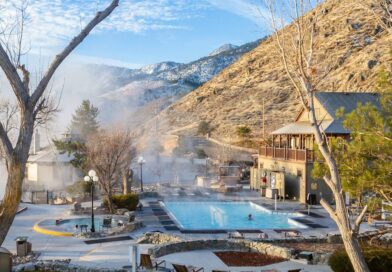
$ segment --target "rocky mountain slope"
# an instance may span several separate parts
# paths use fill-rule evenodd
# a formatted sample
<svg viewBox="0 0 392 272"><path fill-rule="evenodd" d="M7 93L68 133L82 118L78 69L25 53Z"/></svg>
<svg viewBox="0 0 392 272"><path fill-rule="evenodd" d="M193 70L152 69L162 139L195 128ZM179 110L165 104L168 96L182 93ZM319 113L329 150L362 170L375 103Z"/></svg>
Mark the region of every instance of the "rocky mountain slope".
<svg viewBox="0 0 392 272"><path fill-rule="evenodd" d="M272 38L268 38L260 43L258 47L242 56L239 60L224 70L220 74L165 109L159 115L144 126L143 131L146 135L153 130L152 127L159 123L160 132L171 134L194 134L200 121L208 121L213 128L212 136L229 141L234 140L236 127L240 125L248 125L255 136L261 135L262 127L262 101L265 101L266 129L267 133L286 123L292 122L299 105L294 92L282 66ZM378 72L391 58L389 53L392 47L392 37L378 26L377 21L369 11L360 6L355 5L353 0L328 0L316 8L321 9L323 13L319 23L319 29L316 36L315 57L320 71L328 67L333 67L327 78L320 82L318 90L343 91L374 91ZM362 0L363 4L370 6L374 0ZM293 32L293 25L288 26Z"/></svg>
<svg viewBox="0 0 392 272"><path fill-rule="evenodd" d="M257 47L260 41L255 41L241 46L225 45L215 50L207 56L186 64L171 62L163 62L146 66L139 69L135 69L126 71L119 71L121 75L125 73L126 75L125 79L120 79L123 84L121 87L109 92L102 94L100 98L102 113L106 120L112 121L117 119L116 114L120 113L119 117L124 120L124 114L132 117L132 113L147 104L155 102L161 107L166 104L159 103L168 99L174 101L212 78L222 70L237 60L244 54Z"/></svg>

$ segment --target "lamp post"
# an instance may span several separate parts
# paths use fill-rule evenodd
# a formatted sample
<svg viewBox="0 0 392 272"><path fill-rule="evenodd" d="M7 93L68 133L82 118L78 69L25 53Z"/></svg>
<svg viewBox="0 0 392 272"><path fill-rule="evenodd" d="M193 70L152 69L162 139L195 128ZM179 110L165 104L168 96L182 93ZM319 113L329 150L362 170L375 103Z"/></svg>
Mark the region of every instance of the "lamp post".
<svg viewBox="0 0 392 272"><path fill-rule="evenodd" d="M141 187L141 192L143 192L143 171L142 173L143 169L143 164L147 163L146 162L142 156L139 156L138 161L139 166L140 164L140 171Z"/></svg>
<svg viewBox="0 0 392 272"><path fill-rule="evenodd" d="M95 171L94 170L90 170L88 173L88 175L84 177L84 181L87 182L91 182L91 232L95 232L94 215L93 205L94 197L94 182L97 182L98 180L98 176L97 176Z"/></svg>

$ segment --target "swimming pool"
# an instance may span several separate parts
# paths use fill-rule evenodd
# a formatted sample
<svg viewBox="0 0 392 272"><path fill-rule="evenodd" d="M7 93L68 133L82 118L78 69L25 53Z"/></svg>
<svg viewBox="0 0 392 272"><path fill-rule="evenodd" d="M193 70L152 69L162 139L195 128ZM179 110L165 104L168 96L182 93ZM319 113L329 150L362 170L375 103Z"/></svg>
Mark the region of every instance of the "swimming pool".
<svg viewBox="0 0 392 272"><path fill-rule="evenodd" d="M34 225L33 229L37 232L44 234L58 236L71 236L75 233L81 232L80 225L86 225L89 232L91 225L91 217L78 217L76 218L61 219L58 223L56 219L45 219L38 222ZM103 220L104 216L97 216L94 220L95 229L99 232L101 228L102 230ZM112 227L116 226L119 222L119 220L113 217L112 222Z"/></svg>
<svg viewBox="0 0 392 272"><path fill-rule="evenodd" d="M195 230L221 230L219 229L230 230L271 229L289 229L308 228L290 218L301 217L304 215L297 213L275 213L261 206L249 201L235 202L175 202L161 202L171 216L178 224L182 229ZM252 221L247 217L252 214Z"/></svg>

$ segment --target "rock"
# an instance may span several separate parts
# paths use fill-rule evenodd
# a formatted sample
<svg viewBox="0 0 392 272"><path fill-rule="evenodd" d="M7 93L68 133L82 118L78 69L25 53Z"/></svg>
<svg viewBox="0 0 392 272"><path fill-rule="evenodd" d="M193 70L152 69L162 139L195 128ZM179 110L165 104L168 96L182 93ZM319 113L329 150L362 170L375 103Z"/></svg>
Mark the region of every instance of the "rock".
<svg viewBox="0 0 392 272"><path fill-rule="evenodd" d="M359 30L362 26L362 24L358 23L352 23L351 26L353 30Z"/></svg>
<svg viewBox="0 0 392 272"><path fill-rule="evenodd" d="M376 35L383 31L383 28L379 25L377 25L377 26L374 30L373 34Z"/></svg>
<svg viewBox="0 0 392 272"><path fill-rule="evenodd" d="M376 60L369 60L367 65L369 69L371 69L379 62Z"/></svg>
<svg viewBox="0 0 392 272"><path fill-rule="evenodd" d="M372 38L368 36L367 35L364 39L365 46L366 45L370 45L372 42Z"/></svg>
<svg viewBox="0 0 392 272"><path fill-rule="evenodd" d="M129 212L129 210L124 208L119 208L121 209L117 209L116 214L121 215L123 215L127 212Z"/></svg>
<svg viewBox="0 0 392 272"><path fill-rule="evenodd" d="M333 235L329 235L327 238L327 242L330 243L342 243L342 239L340 234L337 234Z"/></svg>

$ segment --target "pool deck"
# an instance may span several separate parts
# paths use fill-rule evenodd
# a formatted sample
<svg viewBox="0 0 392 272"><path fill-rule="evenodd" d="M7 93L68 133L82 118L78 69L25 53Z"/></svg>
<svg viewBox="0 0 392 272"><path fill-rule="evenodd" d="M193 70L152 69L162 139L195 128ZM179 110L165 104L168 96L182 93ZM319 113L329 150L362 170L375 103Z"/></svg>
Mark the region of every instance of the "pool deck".
<svg viewBox="0 0 392 272"><path fill-rule="evenodd" d="M86 267L107 268L111 269L120 268L125 265L129 265L128 254L129 247L139 237L150 231L160 231L174 234L187 239L227 239L227 233L183 233L178 230L168 230L157 215L155 215L150 204L160 200L155 198L142 199L144 207L143 211L137 213L137 217L143 221L146 226L128 234L135 240L108 242L110 243L86 244L80 239L73 237L61 237L41 234L34 231L33 227L38 221L49 218L64 218L71 207L70 205L58 206L22 204L27 210L17 215L4 243L3 246L15 253L15 238L22 235L28 237L33 246L33 250L40 253L39 260L71 259L71 264L81 265ZM161 258L170 263L178 263L205 267L207 272L211 269L238 271L258 271L274 267L279 271L287 271L288 269L303 268L307 271L331 271L327 265L316 266L302 264L290 261L263 267L228 267L209 250L203 250L166 255ZM306 218L328 228L312 228L301 230L304 237L321 236L338 232L334 223L322 208L316 206L311 211L324 217L318 218L312 217ZM215 197L221 200L235 200L239 201L250 200L260 200L260 198L252 192L246 195L241 194ZM300 207L299 202L279 202L278 207L288 211L293 211ZM281 239L283 234L272 230L263 230L271 239ZM141 253L145 252L154 245L140 245ZM245 233L246 238L257 237L257 233ZM366 223L361 226L361 231L372 229ZM264 198L262 202L266 205L270 205L274 202ZM210 200L210 196L205 196Z"/></svg>

